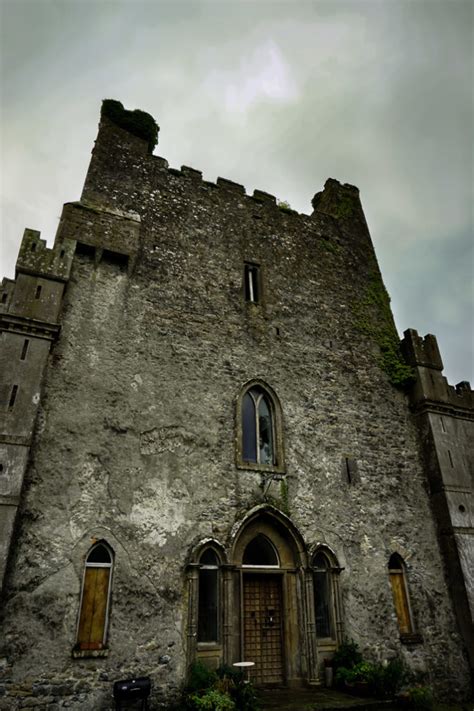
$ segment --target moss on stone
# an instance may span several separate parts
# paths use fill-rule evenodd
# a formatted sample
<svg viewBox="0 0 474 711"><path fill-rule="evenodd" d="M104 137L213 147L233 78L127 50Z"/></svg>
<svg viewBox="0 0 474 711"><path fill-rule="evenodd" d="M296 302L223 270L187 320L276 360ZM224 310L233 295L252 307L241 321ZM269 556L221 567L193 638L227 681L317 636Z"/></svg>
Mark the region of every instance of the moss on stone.
<svg viewBox="0 0 474 711"><path fill-rule="evenodd" d="M368 284L365 292L361 299L354 304L355 325L358 330L372 339L377 343L381 351L380 360L381 367L387 374L391 383L396 387L402 389L408 388L415 380L415 373L413 368L406 364L401 353L398 336L394 326L390 306L390 299L378 273L372 272L369 276Z"/></svg>
<svg viewBox="0 0 474 711"><path fill-rule="evenodd" d="M102 108L101 115L107 118L121 128L142 139L147 141L150 153L151 153L157 144L159 127L153 117L149 114L138 109L132 110L126 110L123 106L121 102L110 99L105 99L102 103Z"/></svg>
<svg viewBox="0 0 474 711"><path fill-rule="evenodd" d="M340 246L336 243L330 239L326 237L322 237L321 240L322 247L327 251L336 254L340 251Z"/></svg>

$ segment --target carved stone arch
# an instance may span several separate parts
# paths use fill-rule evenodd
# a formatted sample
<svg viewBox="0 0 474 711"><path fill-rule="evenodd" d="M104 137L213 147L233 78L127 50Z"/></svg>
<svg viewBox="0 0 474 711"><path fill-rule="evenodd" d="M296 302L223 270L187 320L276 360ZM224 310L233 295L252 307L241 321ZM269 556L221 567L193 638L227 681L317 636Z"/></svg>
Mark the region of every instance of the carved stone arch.
<svg viewBox="0 0 474 711"><path fill-rule="evenodd" d="M252 534L260 528L263 532L277 548L282 565L286 564L298 568L307 566L308 561L304 539L296 526L286 514L270 504L259 504L253 508L239 521L234 524L231 534L229 550L229 560L235 565L241 565L243 552L246 543L250 541ZM284 549L291 548L293 553L291 562L288 556L282 558L277 541L273 540L271 533L272 529L280 537L284 539L283 544Z"/></svg>
<svg viewBox="0 0 474 711"><path fill-rule="evenodd" d="M330 563L332 568L336 568L340 571L344 569L344 567L340 565L340 556L336 552L333 547L325 542L317 542L309 547L308 555L308 559L311 564L315 556L320 552L326 556Z"/></svg>
<svg viewBox="0 0 474 711"><path fill-rule="evenodd" d="M205 549L209 548L215 551L219 559L220 564L224 565L228 563L227 553L224 547L216 538L206 537L195 542L190 549L187 559L186 565L194 564L198 564L201 556Z"/></svg>
<svg viewBox="0 0 474 711"><path fill-rule="evenodd" d="M210 537L198 539L193 543L189 551L185 567L186 575L185 583L188 612L187 627L187 657L188 667L196 658L211 666L219 666L224 658L225 631L224 618L224 610L226 606L228 578L228 560L225 548L217 539ZM212 604L216 604L215 617L211 625L203 623L203 615L209 614L209 606L203 605L203 592L208 597L211 592L211 586L214 597ZM212 551L216 557L216 564L208 565L209 561L203 561L203 555L208 551ZM216 633L211 632L211 627Z"/></svg>
<svg viewBox="0 0 474 711"><path fill-rule="evenodd" d="M238 657L256 662L250 676L259 684L295 684L312 678L311 659L307 646L306 571L308 563L306 547L303 537L294 523L286 514L270 504L258 504L234 524L229 541L229 558L232 568L232 612L227 621L230 632L228 647L230 662ZM246 556L246 552L254 545L262 551L262 556ZM265 551L267 543L275 552L274 559L269 548Z"/></svg>
<svg viewBox="0 0 474 711"><path fill-rule="evenodd" d="M285 473L283 413L281 403L276 393L270 385L260 378L256 378L246 382L240 389L237 395L235 406L236 418L236 425L235 429L236 435L235 449L236 457L236 467L244 469L250 469L265 472ZM243 413L243 405L245 396L249 393L259 393L263 395L271 416L271 428L273 440L272 449L272 462L260 461L258 453L254 459L245 455L243 443L244 434ZM255 419L258 420L258 414Z"/></svg>

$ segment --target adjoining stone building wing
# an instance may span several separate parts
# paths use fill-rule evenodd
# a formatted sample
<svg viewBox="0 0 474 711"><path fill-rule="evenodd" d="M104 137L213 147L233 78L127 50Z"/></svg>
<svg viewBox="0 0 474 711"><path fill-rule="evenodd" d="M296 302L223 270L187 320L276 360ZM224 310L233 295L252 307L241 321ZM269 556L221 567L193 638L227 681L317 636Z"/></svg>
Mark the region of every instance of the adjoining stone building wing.
<svg viewBox="0 0 474 711"><path fill-rule="evenodd" d="M224 178L209 183L192 167L173 168L152 153L159 133L153 117L106 100L81 199L65 205L52 249L31 229L25 231L13 280L4 280L0 297L1 360L0 473L1 655L7 708L21 708L22 699L40 689L46 706L66 696L70 708L106 708L112 680L151 675L156 706L176 698L194 660L213 666L253 660L253 680L260 685L322 684L325 664L345 638L354 639L368 658L380 661L398 656L451 699L468 696L472 648L472 454L468 445L473 416L472 391L467 383L453 389L445 382L435 340L408 331L401 348L356 187L330 179L313 198L311 215L298 214L262 190L247 196L244 187Z"/></svg>

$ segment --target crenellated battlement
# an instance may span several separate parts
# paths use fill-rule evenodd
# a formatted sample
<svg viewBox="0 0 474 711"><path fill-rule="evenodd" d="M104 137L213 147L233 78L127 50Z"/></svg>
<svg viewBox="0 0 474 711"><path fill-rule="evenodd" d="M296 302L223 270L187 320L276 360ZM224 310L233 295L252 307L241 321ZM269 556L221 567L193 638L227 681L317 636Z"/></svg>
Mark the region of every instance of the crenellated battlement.
<svg viewBox="0 0 474 711"><path fill-rule="evenodd" d="M436 337L432 334L428 334L424 337L419 336L418 332L414 329L407 329L404 333L404 338L401 343L402 351L409 365L416 366L422 366L441 371L443 370L443 364L438 346Z"/></svg>
<svg viewBox="0 0 474 711"><path fill-rule="evenodd" d="M358 187L330 178L326 181L323 191L317 192L312 201L313 212L301 213L282 203L273 195L257 188L251 194L247 193L245 186L223 177L218 177L215 182L203 179L202 171L195 168L183 165L180 169L169 166L168 161L162 157L151 154L148 140L126 122L112 120L108 112L103 109L91 164L83 191L82 202L89 202L94 204L119 205L124 186L119 179L120 174L124 175L126 180L133 180L133 185L139 190L146 185L149 192L159 188L163 183L179 178L184 179L195 188L199 187L206 191L217 192L224 199L240 201L244 199L254 206L258 203L274 209L273 215L294 218L298 216L304 219L319 217L324 214L327 218L342 221L363 216ZM134 116L138 112L127 112L120 103L107 101L103 105L111 103L118 106L127 118ZM105 195L103 191L110 190L114 181L113 195ZM153 118L148 114L143 114L149 123L155 123Z"/></svg>
<svg viewBox="0 0 474 711"><path fill-rule="evenodd" d="M68 280L75 249L75 244L68 240L56 240L52 248L46 247L46 241L40 238L40 232L27 228L24 232L16 264L16 273L30 274L62 281Z"/></svg>
<svg viewBox="0 0 474 711"><path fill-rule="evenodd" d="M409 329L404 332L404 337L401 343L401 349L407 363L417 369L417 379L410 394L411 404L417 407L427 402L436 403L441 407L449 407L469 411L474 415L474 393L468 381L463 381L454 386L449 384L446 377L442 375L443 365L436 337L431 334L421 337L415 329Z"/></svg>

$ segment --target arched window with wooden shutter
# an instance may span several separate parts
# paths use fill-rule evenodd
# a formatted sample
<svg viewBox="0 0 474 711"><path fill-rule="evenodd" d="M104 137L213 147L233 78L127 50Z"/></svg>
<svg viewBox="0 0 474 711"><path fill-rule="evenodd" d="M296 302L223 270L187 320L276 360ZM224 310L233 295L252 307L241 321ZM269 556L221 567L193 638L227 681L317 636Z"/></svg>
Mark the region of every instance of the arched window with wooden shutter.
<svg viewBox="0 0 474 711"><path fill-rule="evenodd" d="M407 584L406 578L405 565L401 557L396 553L391 555L388 565L390 580L398 623L399 630L401 635L411 635L413 632L413 627L409 603Z"/></svg>
<svg viewBox="0 0 474 711"><path fill-rule="evenodd" d="M80 612L77 636L77 647L81 650L100 650L105 647L108 618L113 560L113 555L111 549L105 542L101 541L92 547L86 558L81 597Z"/></svg>

